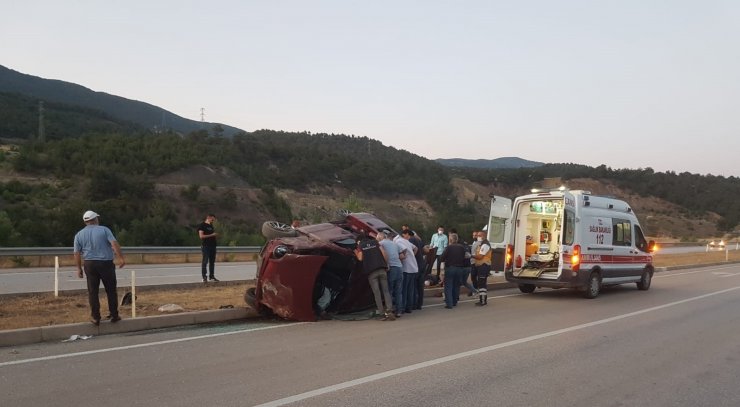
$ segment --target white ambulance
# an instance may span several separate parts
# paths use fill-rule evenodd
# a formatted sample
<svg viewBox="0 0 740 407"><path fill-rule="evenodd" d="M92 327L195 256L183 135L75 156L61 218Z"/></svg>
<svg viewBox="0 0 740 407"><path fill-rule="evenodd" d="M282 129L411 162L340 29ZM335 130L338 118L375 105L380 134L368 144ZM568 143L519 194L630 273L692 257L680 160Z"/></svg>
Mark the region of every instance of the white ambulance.
<svg viewBox="0 0 740 407"><path fill-rule="evenodd" d="M638 290L649 290L654 270L652 252L655 246L654 242L647 242L638 220L630 206L626 202L614 198L594 195L587 191L569 191L560 189L518 197L514 201L500 196L492 196L491 211L488 228L488 239L493 247L500 248L498 256L507 281L516 283L523 293L532 293L538 287L582 289L586 298L594 298L599 295L602 286L636 282Z"/></svg>

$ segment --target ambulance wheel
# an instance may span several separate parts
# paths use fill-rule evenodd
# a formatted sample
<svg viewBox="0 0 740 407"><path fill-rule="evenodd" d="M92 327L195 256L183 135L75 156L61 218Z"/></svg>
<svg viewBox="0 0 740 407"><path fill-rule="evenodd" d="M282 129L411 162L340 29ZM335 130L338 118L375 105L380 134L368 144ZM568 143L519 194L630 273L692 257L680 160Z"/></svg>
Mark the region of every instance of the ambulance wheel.
<svg viewBox="0 0 740 407"><path fill-rule="evenodd" d="M651 270L647 269L645 269L642 274L641 279L640 281L636 283L638 289L641 290L645 291L649 289L651 285L652 275L652 274Z"/></svg>
<svg viewBox="0 0 740 407"><path fill-rule="evenodd" d="M599 295L601 287L601 281L600 276L598 272L592 272L589 277L588 283L586 287L586 291L584 293L585 298L591 299L595 298Z"/></svg>
<svg viewBox="0 0 740 407"><path fill-rule="evenodd" d="M527 294L535 292L536 286L532 284L519 284L518 286L519 290L523 293L527 293Z"/></svg>

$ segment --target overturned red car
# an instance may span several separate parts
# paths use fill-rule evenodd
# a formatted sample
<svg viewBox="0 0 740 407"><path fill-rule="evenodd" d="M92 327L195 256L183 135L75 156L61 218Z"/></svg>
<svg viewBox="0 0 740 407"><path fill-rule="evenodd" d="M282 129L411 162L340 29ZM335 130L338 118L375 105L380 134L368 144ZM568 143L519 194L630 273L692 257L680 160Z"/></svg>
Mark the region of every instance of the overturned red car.
<svg viewBox="0 0 740 407"><path fill-rule="evenodd" d="M373 237L379 230L394 230L371 213L344 213L340 221L305 226L294 229L289 226L275 222L266 222L261 229L268 241L261 250L258 259L258 270L256 278L256 286L247 290L244 297L247 304L264 315L274 314L285 319L301 321L314 321L323 313L340 314L365 310L374 306L373 296L366 277L362 271L362 266L353 255L357 239L362 231Z"/></svg>

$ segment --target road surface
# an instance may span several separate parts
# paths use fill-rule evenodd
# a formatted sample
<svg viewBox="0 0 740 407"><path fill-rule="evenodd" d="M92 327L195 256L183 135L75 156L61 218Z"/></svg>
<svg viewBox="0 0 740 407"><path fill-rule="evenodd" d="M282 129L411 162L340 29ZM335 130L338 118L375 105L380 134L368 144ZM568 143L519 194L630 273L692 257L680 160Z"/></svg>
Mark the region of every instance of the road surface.
<svg viewBox="0 0 740 407"><path fill-rule="evenodd" d="M200 263L185 263L187 264L143 265L127 265L122 269L118 267L117 272L118 287L131 286L131 270L136 270L136 282L137 286L200 282L202 281ZM45 268L9 269L0 269L0 294L38 292L54 292L54 268ZM256 262L250 262L217 262L215 272L217 278L223 281L254 279L256 274ZM86 280L78 278L75 267L61 267L59 273L59 291L65 290L86 289Z"/></svg>
<svg viewBox="0 0 740 407"><path fill-rule="evenodd" d="M740 364L740 265L736 264L658 273L649 291L638 291L633 284L605 289L599 297L590 301L569 290L538 290L533 294L521 294L516 290L495 290L487 307L476 307L466 298L453 310L444 309L435 297L426 308L395 321L324 321L316 323L291 323L267 320L163 330L143 333L104 336L82 341L0 348L0 393L3 407L55 405L74 406L247 406L252 405L349 406L710 406L737 406L740 396L737 380Z"/></svg>

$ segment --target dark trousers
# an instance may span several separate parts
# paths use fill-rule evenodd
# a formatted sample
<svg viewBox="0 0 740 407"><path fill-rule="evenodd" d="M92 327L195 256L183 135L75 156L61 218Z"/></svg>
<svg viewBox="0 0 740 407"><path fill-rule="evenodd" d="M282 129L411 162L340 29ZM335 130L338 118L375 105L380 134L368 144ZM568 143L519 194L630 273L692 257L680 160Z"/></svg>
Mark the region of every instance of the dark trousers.
<svg viewBox="0 0 740 407"><path fill-rule="evenodd" d="M441 260L441 255L436 255L436 276L439 277L440 277L441 273L441 263L440 258Z"/></svg>
<svg viewBox="0 0 740 407"><path fill-rule="evenodd" d="M449 266L445 268L444 287L445 303L447 307L451 307L456 306L459 300L459 295L461 280L464 270L462 267L453 266Z"/></svg>
<svg viewBox="0 0 740 407"><path fill-rule="evenodd" d="M425 280L425 274L423 271L419 271L416 275L416 283L415 281L416 288L414 309L421 309L423 305L424 296Z"/></svg>
<svg viewBox="0 0 740 407"><path fill-rule="evenodd" d="M111 260L106 261L90 260L84 260L84 270L86 275L89 298L89 302L91 309L91 317L96 320L101 320L100 310L99 293L100 281L103 283L107 296L109 312L112 317L118 317L118 311L117 283L115 269L115 263Z"/></svg>
<svg viewBox="0 0 740 407"><path fill-rule="evenodd" d="M417 276L420 273L407 273L403 272L403 291L404 307L403 312L410 313L415 306L417 302L416 296Z"/></svg>
<svg viewBox="0 0 740 407"><path fill-rule="evenodd" d="M208 266L208 275L210 278L214 278L216 253L216 246L210 247L206 246L202 246L202 277L205 279L207 275L206 266Z"/></svg>
<svg viewBox="0 0 740 407"><path fill-rule="evenodd" d="M470 270L470 274L472 285L473 287L477 289L478 287L478 280L477 282L478 274L478 269L476 265L472 264Z"/></svg>

